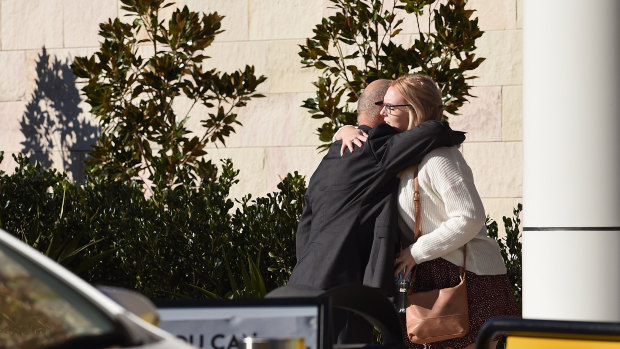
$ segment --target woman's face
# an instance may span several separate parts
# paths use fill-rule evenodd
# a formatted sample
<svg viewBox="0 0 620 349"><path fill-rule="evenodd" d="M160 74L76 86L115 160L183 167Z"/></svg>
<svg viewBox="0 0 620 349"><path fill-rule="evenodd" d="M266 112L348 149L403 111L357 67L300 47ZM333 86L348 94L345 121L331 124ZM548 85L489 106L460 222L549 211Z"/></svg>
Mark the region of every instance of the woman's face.
<svg viewBox="0 0 620 349"><path fill-rule="evenodd" d="M411 105L406 102L401 94L397 90L390 86L385 95L383 101L383 107L379 113L384 116L384 122L400 131L406 131L409 125L409 110L412 110Z"/></svg>

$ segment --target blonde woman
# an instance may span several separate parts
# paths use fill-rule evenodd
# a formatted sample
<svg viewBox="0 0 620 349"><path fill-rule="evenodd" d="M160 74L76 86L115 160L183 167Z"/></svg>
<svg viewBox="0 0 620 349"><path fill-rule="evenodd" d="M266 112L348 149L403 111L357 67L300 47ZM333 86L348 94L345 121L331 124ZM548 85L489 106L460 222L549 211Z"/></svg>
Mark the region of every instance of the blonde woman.
<svg viewBox="0 0 620 349"><path fill-rule="evenodd" d="M413 168L401 172L398 199L399 223L401 231L401 250L395 261L395 275L405 268L408 272L417 264L418 268L413 292L456 286L459 282L459 267L463 265L463 248L466 243L466 271L470 324L470 332L465 337L423 345L418 345L408 342L409 348L473 348L478 331L484 322L495 316L520 315L514 298L497 242L488 236L485 225L485 212L474 182L472 172L456 146L435 149L426 155L418 167L418 176L421 198L422 234L417 242L413 244L414 211L413 198ZM384 117L384 122L402 132L428 120L441 120L443 110L440 90L432 79L423 75L406 75L392 82L384 97L381 113ZM342 129L337 136L344 140L365 139L358 131L351 127Z"/></svg>

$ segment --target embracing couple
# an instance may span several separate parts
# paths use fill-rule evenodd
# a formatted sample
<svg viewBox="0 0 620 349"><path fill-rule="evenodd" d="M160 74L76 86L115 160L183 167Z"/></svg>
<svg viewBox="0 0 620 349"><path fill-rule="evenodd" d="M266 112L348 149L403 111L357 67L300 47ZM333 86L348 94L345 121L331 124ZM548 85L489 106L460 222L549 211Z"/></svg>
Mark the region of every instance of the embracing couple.
<svg viewBox="0 0 620 349"><path fill-rule="evenodd" d="M339 130L331 147L312 176L305 197L305 207L298 226L296 241L297 263L287 286L326 290L340 285L361 284L382 290L387 297L393 296L395 290L394 277L404 270L408 273L417 265L413 291L452 287L459 283L459 269L463 264L465 252L470 331L465 337L422 345L407 343L408 347L453 348L473 347L477 333L484 322L495 316L519 314L498 245L486 232L485 221L486 215L470 169L458 148L465 138L463 132L453 131L442 119L443 109L440 89L432 79L423 75L407 75L394 80L377 80L367 86L358 100L358 127L347 126ZM413 179L416 172L419 185L422 234L413 244L415 219ZM350 342L372 336L372 329L361 330L340 331L339 342Z"/></svg>

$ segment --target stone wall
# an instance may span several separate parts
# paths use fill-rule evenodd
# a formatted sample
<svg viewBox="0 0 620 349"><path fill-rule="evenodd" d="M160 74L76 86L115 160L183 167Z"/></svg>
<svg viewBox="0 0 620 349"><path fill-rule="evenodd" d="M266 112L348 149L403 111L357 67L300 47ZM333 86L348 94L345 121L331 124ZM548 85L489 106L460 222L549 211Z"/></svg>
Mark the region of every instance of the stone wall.
<svg viewBox="0 0 620 349"><path fill-rule="evenodd" d="M311 35L314 25L330 12L327 0L185 0L175 2L180 6L186 5L193 11L216 12L225 15L222 32L208 51L211 65L223 71L233 71L247 64L255 65L257 73L269 77L259 90L267 97L251 101L239 114L243 126L221 146L208 149L210 159L230 157L240 172L240 181L231 194L237 197L247 193L257 196L274 190L280 178L295 170L309 177L322 156L316 149L319 140L314 131L318 125L300 105L312 94L317 71L304 69L299 62L298 45ZM6 152L0 170L11 172L14 166L10 153L28 151L37 159L68 171L78 178L83 169L82 161L99 130L88 112L89 106L82 102L69 67L74 57L91 54L98 48L98 23L122 14L120 0L0 0L0 149ZM477 185L489 215L500 222L502 214L509 216L522 194L522 136L521 127L522 43L521 0L470 0L469 6L477 11L481 28L486 32L478 43L478 55L488 58L475 73L480 78L473 80L475 99L461 109L462 116L451 118L453 128L468 131L468 139L462 150L474 172ZM409 40L415 29L411 22L401 34L397 40Z"/></svg>

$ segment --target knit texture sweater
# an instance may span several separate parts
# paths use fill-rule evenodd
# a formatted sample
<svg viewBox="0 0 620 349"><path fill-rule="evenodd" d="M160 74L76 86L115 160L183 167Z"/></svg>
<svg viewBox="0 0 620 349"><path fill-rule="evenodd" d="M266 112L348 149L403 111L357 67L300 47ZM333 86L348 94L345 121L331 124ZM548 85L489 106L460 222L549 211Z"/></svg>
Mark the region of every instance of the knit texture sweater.
<svg viewBox="0 0 620 349"><path fill-rule="evenodd" d="M466 269L478 275L491 275L506 274L506 269L497 242L487 235L485 220L486 216L482 202L474 184L473 174L457 147L444 147L432 151L420 162L418 177L421 198L422 234L415 244L410 244L410 251L417 264L438 258L442 258L458 266L463 266L463 246L467 243ZM413 185L414 171L412 167L400 173L399 204L400 227L403 239L409 244L413 241L414 214Z"/></svg>

